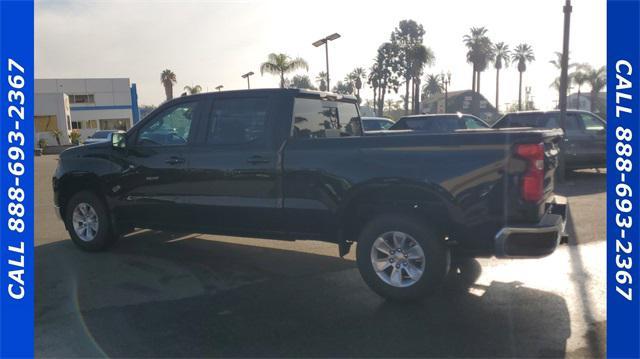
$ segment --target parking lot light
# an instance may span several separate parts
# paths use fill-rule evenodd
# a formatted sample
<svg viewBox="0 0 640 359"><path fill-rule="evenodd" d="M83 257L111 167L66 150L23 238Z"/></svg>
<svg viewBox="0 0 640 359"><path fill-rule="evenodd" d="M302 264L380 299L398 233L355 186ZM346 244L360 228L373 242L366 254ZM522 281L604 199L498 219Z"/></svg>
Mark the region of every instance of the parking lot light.
<svg viewBox="0 0 640 359"><path fill-rule="evenodd" d="M335 40L341 37L341 35L337 33L334 33L324 38L318 40L312 43L313 46L318 47L324 44L325 46L326 69L326 73L327 91L330 91L330 84L329 69L328 46L328 42L334 40Z"/></svg>
<svg viewBox="0 0 640 359"><path fill-rule="evenodd" d="M247 88L250 89L250 76L254 75L254 72L252 71L246 73L241 76L242 78L246 78L247 80Z"/></svg>

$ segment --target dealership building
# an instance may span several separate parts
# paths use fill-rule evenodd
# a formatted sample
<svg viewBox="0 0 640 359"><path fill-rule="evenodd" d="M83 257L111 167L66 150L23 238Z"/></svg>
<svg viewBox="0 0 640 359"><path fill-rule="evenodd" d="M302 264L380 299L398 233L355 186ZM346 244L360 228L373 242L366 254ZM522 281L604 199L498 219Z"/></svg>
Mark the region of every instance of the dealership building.
<svg viewBox="0 0 640 359"><path fill-rule="evenodd" d="M45 139L49 145L57 145L58 141L64 145L70 143L69 135L76 130L80 135L81 141L99 130L126 130L139 121L136 84L132 84L128 78L92 78L90 79L35 79L35 140Z"/></svg>

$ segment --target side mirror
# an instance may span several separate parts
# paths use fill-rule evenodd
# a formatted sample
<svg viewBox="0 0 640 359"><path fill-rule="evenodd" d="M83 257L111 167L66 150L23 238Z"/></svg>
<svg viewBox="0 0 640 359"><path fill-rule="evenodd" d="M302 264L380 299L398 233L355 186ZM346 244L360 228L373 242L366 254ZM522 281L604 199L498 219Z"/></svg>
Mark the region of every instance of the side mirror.
<svg viewBox="0 0 640 359"><path fill-rule="evenodd" d="M125 148L126 146L126 140L125 133L119 132L117 132L112 134L112 147L115 148Z"/></svg>

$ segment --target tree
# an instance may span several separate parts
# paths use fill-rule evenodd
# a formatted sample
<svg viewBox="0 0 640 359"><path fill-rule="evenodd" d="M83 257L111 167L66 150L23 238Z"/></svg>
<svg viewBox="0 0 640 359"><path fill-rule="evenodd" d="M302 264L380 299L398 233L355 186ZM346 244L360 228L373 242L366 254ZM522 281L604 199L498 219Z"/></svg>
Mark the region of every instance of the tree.
<svg viewBox="0 0 640 359"><path fill-rule="evenodd" d="M401 75L404 79L405 89L404 103L405 115L409 113L409 107L410 91L413 99L412 106L415 112L416 104L415 97L419 90L416 90L416 82L418 82L418 87L423 68L425 64L432 64L434 57L432 51L423 45L423 39L425 31L422 25L412 20L402 20L391 35L391 42L397 44L398 50L398 59Z"/></svg>
<svg viewBox="0 0 640 359"><path fill-rule="evenodd" d="M512 62L517 62L517 67L519 74L519 81L518 104L518 110L522 110L522 77L527 67L527 63L534 61L535 57L531 46L525 43L517 45L512 54L511 57Z"/></svg>
<svg viewBox="0 0 640 359"><path fill-rule="evenodd" d="M161 84L164 86L166 98L167 101L172 99L173 97L173 85L177 82L175 73L169 69L165 69L161 74Z"/></svg>
<svg viewBox="0 0 640 359"><path fill-rule="evenodd" d="M272 53L268 55L268 60L260 65L261 76L266 72L267 73L280 76L280 88L285 88L285 74L295 71L299 69L304 69L308 71L308 65L304 59L300 58L291 59L288 55L280 53L280 54Z"/></svg>
<svg viewBox="0 0 640 359"><path fill-rule="evenodd" d="M347 82L338 81L334 87L333 86L332 92L339 94L353 94L354 90L353 86L351 83Z"/></svg>
<svg viewBox="0 0 640 359"><path fill-rule="evenodd" d="M588 80L586 75L585 70L590 65L586 64L576 64L576 71L571 74L570 77L573 82L577 87L578 91L577 96L577 104L575 108L580 109L581 88Z"/></svg>
<svg viewBox="0 0 640 359"><path fill-rule="evenodd" d="M414 48L413 56L412 77L413 86L412 90L413 108L413 113L415 114L419 113L420 108L420 100L419 93L420 95L421 78L423 71L424 66L427 65L429 66L433 64L435 57L431 49L422 45L420 45Z"/></svg>
<svg viewBox="0 0 640 359"><path fill-rule="evenodd" d="M591 99L590 110L591 112L595 112L596 107L598 100L599 102L598 93L601 92L606 86L606 68L607 67L603 66L597 69L594 68L587 64L584 68L585 78L591 89L590 92L590 101Z"/></svg>
<svg viewBox="0 0 640 359"><path fill-rule="evenodd" d="M290 87L302 89L318 90L317 89L312 83L310 78L306 75L296 75L292 78L291 82Z"/></svg>
<svg viewBox="0 0 640 359"><path fill-rule="evenodd" d="M361 99L360 95L360 91L362 87L362 80L367 78L366 70L361 67L356 68L345 77L345 82L349 82L355 88L358 101L360 103Z"/></svg>
<svg viewBox="0 0 640 359"><path fill-rule="evenodd" d="M399 50L397 44L393 42L385 42L379 47L371 70L369 79L370 83L375 83L377 91L376 102L376 111L379 116L383 113L385 96L387 92L393 91L397 93L400 84L399 79L400 67L398 57Z"/></svg>
<svg viewBox="0 0 640 359"><path fill-rule="evenodd" d="M549 63L553 65L559 72L561 72L562 56L563 56L562 52L557 52L556 50L555 54L556 58L549 61ZM550 85L550 87L558 91L560 90L560 74ZM568 73L568 77L567 79L568 83L573 82L573 77L574 73ZM575 67L579 65L575 63L568 63L568 71Z"/></svg>
<svg viewBox="0 0 640 359"><path fill-rule="evenodd" d="M500 42L493 44L493 50L492 48L494 68L496 69L496 88L495 103L496 111L499 112L499 77L500 71L503 67L505 68L509 65L510 59L510 51L508 45L503 42Z"/></svg>
<svg viewBox="0 0 640 359"><path fill-rule="evenodd" d="M327 86L327 76L326 72L323 71L317 74L319 75L316 78L316 80L319 84L319 90L322 91L328 91Z"/></svg>
<svg viewBox="0 0 640 359"><path fill-rule="evenodd" d="M200 85L188 86L188 85L184 87L184 90L190 95L197 94L202 92L202 88Z"/></svg>
<svg viewBox="0 0 640 359"><path fill-rule="evenodd" d="M480 92L480 73L485 70L492 57L492 43L486 34L488 30L484 27L471 27L469 36L464 34L463 41L468 50L466 55L468 63L471 63L473 67L472 88L472 92Z"/></svg>
<svg viewBox="0 0 640 359"><path fill-rule="evenodd" d="M429 98L435 95L442 93L444 88L441 80L439 75L429 74L426 79L426 83L423 89L422 93L425 98Z"/></svg>

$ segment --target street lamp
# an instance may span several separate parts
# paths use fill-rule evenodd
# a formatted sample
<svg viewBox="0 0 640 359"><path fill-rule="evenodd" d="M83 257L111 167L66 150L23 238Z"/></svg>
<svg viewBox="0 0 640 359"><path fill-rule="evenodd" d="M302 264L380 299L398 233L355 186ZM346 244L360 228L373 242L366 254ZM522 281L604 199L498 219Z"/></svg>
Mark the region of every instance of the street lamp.
<svg viewBox="0 0 640 359"><path fill-rule="evenodd" d="M220 93L221 89L225 86L222 85L218 85L220 86L216 86L215 89L217 89Z"/></svg>
<svg viewBox="0 0 640 359"><path fill-rule="evenodd" d="M448 71L446 75L442 71L440 75L441 81L443 85L445 93L445 98L444 113L448 113L448 86L450 85L451 81L451 73Z"/></svg>
<svg viewBox="0 0 640 359"><path fill-rule="evenodd" d="M251 71L246 73L241 76L242 78L246 78L247 80L247 88L250 89L250 82L249 77L252 75L254 75L254 72Z"/></svg>
<svg viewBox="0 0 640 359"><path fill-rule="evenodd" d="M316 41L312 44L313 46L318 47L324 44L325 46L326 67L326 71L327 91L330 91L329 69L328 47L328 42L336 39L340 38L341 34L335 33Z"/></svg>

